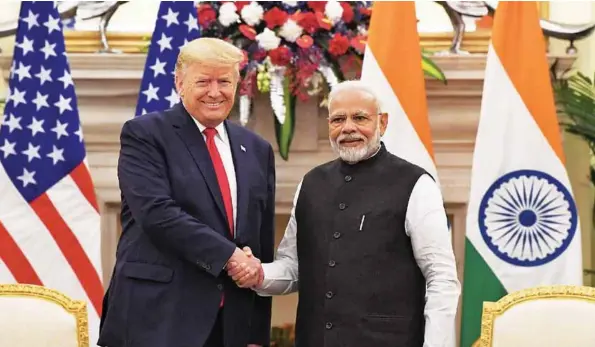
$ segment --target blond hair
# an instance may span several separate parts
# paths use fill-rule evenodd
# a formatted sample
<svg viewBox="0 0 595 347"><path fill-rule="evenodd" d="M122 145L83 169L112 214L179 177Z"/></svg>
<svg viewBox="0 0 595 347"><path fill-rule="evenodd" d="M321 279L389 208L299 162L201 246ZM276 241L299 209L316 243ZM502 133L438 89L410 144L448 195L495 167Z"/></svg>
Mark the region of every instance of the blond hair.
<svg viewBox="0 0 595 347"><path fill-rule="evenodd" d="M176 62L175 71L183 71L187 64L192 63L197 63L212 66L233 66L239 77L239 64L243 61L244 57L242 50L230 43L220 39L208 37L202 37L189 42L181 48Z"/></svg>

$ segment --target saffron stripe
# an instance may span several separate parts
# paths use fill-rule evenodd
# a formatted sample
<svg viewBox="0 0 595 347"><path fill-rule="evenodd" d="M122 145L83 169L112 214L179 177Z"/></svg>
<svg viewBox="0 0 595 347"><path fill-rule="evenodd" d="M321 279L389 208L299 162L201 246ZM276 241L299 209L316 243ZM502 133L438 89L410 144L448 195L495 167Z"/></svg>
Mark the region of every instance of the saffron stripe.
<svg viewBox="0 0 595 347"><path fill-rule="evenodd" d="M30 204L32 208L46 227L50 233L81 284L98 315L101 315L103 292L102 285L98 274L78 240L73 233L62 217L58 212L46 194L42 194Z"/></svg>
<svg viewBox="0 0 595 347"><path fill-rule="evenodd" d="M78 187L83 195L92 206L99 212L99 210L93 184L90 173L83 160L70 174L70 176Z"/></svg>
<svg viewBox="0 0 595 347"><path fill-rule="evenodd" d="M382 71L390 85L403 110L425 147L430 156L434 161L434 154L431 131L428 115L425 81L422 65L420 42L417 26L415 3L411 1L395 2L381 2L375 1L373 7L373 14L368 33L368 45ZM398 37L398 40L387 40L387 37ZM397 56L398 63L394 63ZM389 118L389 123L393 120Z"/></svg>
<svg viewBox="0 0 595 347"><path fill-rule="evenodd" d="M547 51L539 23L539 11L536 1L514 2L500 2L494 21L492 36L492 44L509 78L532 116L552 148L562 163L566 162L565 158L550 78Z"/></svg>
<svg viewBox="0 0 595 347"><path fill-rule="evenodd" d="M42 282L36 272L27 258L1 222L0 223L0 256L18 283L22 283L38 285L42 286Z"/></svg>

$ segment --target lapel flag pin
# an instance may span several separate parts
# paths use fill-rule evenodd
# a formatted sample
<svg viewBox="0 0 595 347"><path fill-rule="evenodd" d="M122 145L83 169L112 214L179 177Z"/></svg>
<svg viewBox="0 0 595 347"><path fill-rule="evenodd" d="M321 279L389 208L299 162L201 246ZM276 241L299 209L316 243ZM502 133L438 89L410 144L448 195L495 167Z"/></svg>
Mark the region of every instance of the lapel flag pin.
<svg viewBox="0 0 595 347"><path fill-rule="evenodd" d="M246 152L246 148L242 145L240 145L241 150L244 152Z"/></svg>

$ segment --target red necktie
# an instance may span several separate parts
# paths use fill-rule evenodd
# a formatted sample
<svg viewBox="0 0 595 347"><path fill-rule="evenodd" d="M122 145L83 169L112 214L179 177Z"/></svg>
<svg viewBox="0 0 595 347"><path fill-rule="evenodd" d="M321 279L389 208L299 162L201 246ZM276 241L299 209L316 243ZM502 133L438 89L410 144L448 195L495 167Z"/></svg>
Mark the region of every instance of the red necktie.
<svg viewBox="0 0 595 347"><path fill-rule="evenodd" d="M225 207L228 224L230 228L232 239L234 234L233 221L233 212L231 195L228 178L220 155L215 143L214 138L217 133L217 130L213 128L206 128L203 132L206 137L206 143L215 171L218 183ZM222 293L220 304L220 308L224 306L224 294Z"/></svg>
<svg viewBox="0 0 595 347"><path fill-rule="evenodd" d="M206 142L207 148L210 154L223 200L226 212L228 223L231 233L233 239L234 232L233 211L231 193L228 178L220 155L215 143L214 138L218 131L214 128L206 128L203 132L206 137Z"/></svg>

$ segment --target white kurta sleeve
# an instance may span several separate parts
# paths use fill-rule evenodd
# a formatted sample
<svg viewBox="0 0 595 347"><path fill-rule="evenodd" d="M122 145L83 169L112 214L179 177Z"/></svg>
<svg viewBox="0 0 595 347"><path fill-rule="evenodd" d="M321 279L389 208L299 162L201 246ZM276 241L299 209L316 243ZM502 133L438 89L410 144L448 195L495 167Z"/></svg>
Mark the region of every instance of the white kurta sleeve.
<svg viewBox="0 0 595 347"><path fill-rule="evenodd" d="M299 271L298 266L297 243L297 222L295 216L295 210L302 182L300 182L294 197L290 218L283 238L277 250L275 260L271 263L262 264L264 275L264 279L262 285L254 289L260 296L280 295L289 294L298 291L298 275Z"/></svg>
<svg viewBox="0 0 595 347"><path fill-rule="evenodd" d="M457 276L456 263L452 246L451 235L448 230L447 221L440 189L431 177L427 175L422 175L414 187L408 205L406 220L406 230L411 239L412 247L416 261L426 280L425 331L425 338L424 347L454 347L456 343L455 320L460 292L460 284Z"/></svg>

